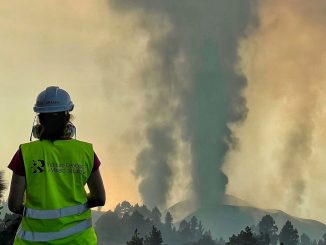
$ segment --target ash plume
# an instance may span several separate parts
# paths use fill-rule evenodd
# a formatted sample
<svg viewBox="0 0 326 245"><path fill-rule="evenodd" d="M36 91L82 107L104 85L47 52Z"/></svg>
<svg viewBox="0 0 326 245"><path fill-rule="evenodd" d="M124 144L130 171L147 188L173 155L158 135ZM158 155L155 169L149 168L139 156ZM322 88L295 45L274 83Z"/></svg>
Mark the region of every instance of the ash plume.
<svg viewBox="0 0 326 245"><path fill-rule="evenodd" d="M143 149L141 153L138 156L135 171L135 176L142 178L139 186L139 190L145 203L150 207L160 206L166 202L172 183L170 180L172 177L172 170L170 166L175 149L175 143L171 135L171 128L164 126L160 126L152 125L152 127L146 129L147 137L149 146Z"/></svg>
<svg viewBox="0 0 326 245"><path fill-rule="evenodd" d="M139 1L127 0L108 0L109 6L123 13L137 13L141 19L142 27L149 32L148 49L154 59L143 72L142 77L147 98L145 106L146 114L146 132L148 139L148 146L143 149L138 156L135 174L141 178L139 189L146 204L161 206L166 205L173 182L174 159L178 150L176 142L181 140L189 143L191 151L192 188L200 205L210 205L220 203L224 196L227 177L221 170L225 155L229 148L234 142L234 137L228 127L228 123L242 121L246 114L246 103L241 93L246 84L246 79L235 72L235 66L238 60L237 51L239 39L245 35L246 28L252 19L252 12L254 1L246 0L206 0L202 1L192 0Z"/></svg>

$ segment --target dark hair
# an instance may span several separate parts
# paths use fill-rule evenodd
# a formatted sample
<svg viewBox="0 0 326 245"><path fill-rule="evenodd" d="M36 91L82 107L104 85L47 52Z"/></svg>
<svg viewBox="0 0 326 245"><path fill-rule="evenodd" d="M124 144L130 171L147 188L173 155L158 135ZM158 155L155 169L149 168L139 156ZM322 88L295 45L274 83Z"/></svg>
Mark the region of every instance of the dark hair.
<svg viewBox="0 0 326 245"><path fill-rule="evenodd" d="M40 113L38 116L40 124L42 128L40 134L40 140L48 140L52 141L64 138L65 136L65 132L66 126L70 119L70 114L66 112L58 112L54 113Z"/></svg>

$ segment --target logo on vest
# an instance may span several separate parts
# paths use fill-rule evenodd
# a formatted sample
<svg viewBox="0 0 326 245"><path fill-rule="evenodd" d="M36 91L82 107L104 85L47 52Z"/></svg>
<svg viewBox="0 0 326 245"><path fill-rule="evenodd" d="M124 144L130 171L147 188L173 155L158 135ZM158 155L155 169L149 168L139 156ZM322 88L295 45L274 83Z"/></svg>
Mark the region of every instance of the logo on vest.
<svg viewBox="0 0 326 245"><path fill-rule="evenodd" d="M43 160L33 160L33 166L31 167L34 174L35 173L40 173L44 172L45 165L45 161Z"/></svg>
<svg viewBox="0 0 326 245"><path fill-rule="evenodd" d="M86 174L87 170L87 168L85 164L77 163L47 163L48 171L49 173L58 174Z"/></svg>

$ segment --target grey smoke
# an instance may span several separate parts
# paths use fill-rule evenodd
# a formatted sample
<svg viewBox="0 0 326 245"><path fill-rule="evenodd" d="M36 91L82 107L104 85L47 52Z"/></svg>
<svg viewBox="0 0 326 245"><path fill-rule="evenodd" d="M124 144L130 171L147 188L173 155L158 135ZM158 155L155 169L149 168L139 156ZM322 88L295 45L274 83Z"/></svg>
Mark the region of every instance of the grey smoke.
<svg viewBox="0 0 326 245"><path fill-rule="evenodd" d="M149 146L142 150L142 152L138 155L135 173L137 177L141 177L142 180L139 186L139 190L142 195L142 197L148 207L160 206L165 203L168 197L168 190L170 190L172 184L171 180L172 174L171 163L173 154L174 156L175 145L174 141L171 137L171 128L165 126L151 125L151 127L147 129L147 137Z"/></svg>
<svg viewBox="0 0 326 245"><path fill-rule="evenodd" d="M145 204L152 206L165 206L173 181L173 160L177 151L175 141L177 140L176 131L181 128L183 140L190 143L192 159L192 184L194 192L201 205L210 205L220 203L224 196L227 177L221 170L225 155L230 145L235 143L234 137L228 127L228 123L242 121L246 115L246 105L241 93L246 84L246 79L235 72L238 57L237 50L239 39L244 36L247 27L252 18L252 12L254 1L248 0L149 0L108 0L109 5L120 12L137 11L141 13L143 27L152 33L148 48L160 61L147 68L143 75L148 97L146 108L147 112L147 129L148 145L138 156L135 172L137 176L141 178L139 189ZM171 27L167 34L160 36L155 34L162 20L167 20ZM182 69L185 73L186 82L177 75L180 68L177 64L178 57L183 57L184 63Z"/></svg>

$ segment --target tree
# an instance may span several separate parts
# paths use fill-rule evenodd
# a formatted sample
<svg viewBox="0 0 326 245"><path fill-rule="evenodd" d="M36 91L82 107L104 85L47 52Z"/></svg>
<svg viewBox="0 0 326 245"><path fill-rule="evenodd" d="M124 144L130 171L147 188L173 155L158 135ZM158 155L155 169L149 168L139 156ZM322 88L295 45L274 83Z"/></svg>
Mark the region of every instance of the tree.
<svg viewBox="0 0 326 245"><path fill-rule="evenodd" d="M159 245L163 243L162 235L161 234L160 230L159 230L154 226L153 225L152 230L149 235L145 237L144 245Z"/></svg>
<svg viewBox="0 0 326 245"><path fill-rule="evenodd" d="M324 234L323 235L321 240L319 240L318 245L326 245L326 233Z"/></svg>
<svg viewBox="0 0 326 245"><path fill-rule="evenodd" d="M295 245L299 244L299 237L297 229L295 229L289 219L283 227L279 235L279 241L287 245Z"/></svg>
<svg viewBox="0 0 326 245"><path fill-rule="evenodd" d="M197 234L200 236L202 236L204 232L204 228L201 221L200 220L198 226L197 230Z"/></svg>
<svg viewBox="0 0 326 245"><path fill-rule="evenodd" d="M173 226L173 218L170 212L168 211L165 216L165 225L168 230L171 231Z"/></svg>
<svg viewBox="0 0 326 245"><path fill-rule="evenodd" d="M278 241L278 237L277 232L278 232L278 228L276 225L274 220L271 215L265 215L259 223L258 225L259 231L259 233L263 234L268 234L270 241L270 242L272 245L276 245Z"/></svg>
<svg viewBox="0 0 326 245"><path fill-rule="evenodd" d="M145 220L143 216L138 211L134 211L132 215L131 216L127 216L123 221L125 228L127 228L129 234L135 230L136 228L141 234L145 234L148 233L151 229L152 223L147 219Z"/></svg>
<svg viewBox="0 0 326 245"><path fill-rule="evenodd" d="M133 206L127 201L123 201L123 202L118 204L115 208L114 213L116 213L119 218L123 218L125 215L126 214L130 215L133 211Z"/></svg>
<svg viewBox="0 0 326 245"><path fill-rule="evenodd" d="M153 223L157 225L161 224L161 217L162 215L160 211L157 207L154 207L152 211L152 215Z"/></svg>
<svg viewBox="0 0 326 245"><path fill-rule="evenodd" d="M212 239L210 231L206 231L197 242L192 243L192 245L218 245L218 243L217 243Z"/></svg>
<svg viewBox="0 0 326 245"><path fill-rule="evenodd" d="M321 237L323 238L318 241L318 245L326 245L326 233Z"/></svg>
<svg viewBox="0 0 326 245"><path fill-rule="evenodd" d="M312 243L311 239L310 238L307 234L303 233L300 237L300 245L311 245Z"/></svg>
<svg viewBox="0 0 326 245"><path fill-rule="evenodd" d="M98 234L98 239L101 240L105 240L109 239L115 241L123 242L131 233L126 229L126 225L122 224L122 221L115 212L113 212L110 210L101 216L98 220L95 225L95 228ZM122 237L125 239L120 239L120 237Z"/></svg>
<svg viewBox="0 0 326 245"><path fill-rule="evenodd" d="M143 238L141 237L139 237L139 232L138 234L137 228L134 232L134 234L131 239L130 241L127 241L127 245L143 245Z"/></svg>
<svg viewBox="0 0 326 245"><path fill-rule="evenodd" d="M1 210L3 209L3 205L1 201L0 202L0 216L1 214Z"/></svg>
<svg viewBox="0 0 326 245"><path fill-rule="evenodd" d="M6 188L6 186L4 180L3 171L0 171L0 200L3 196L3 192ZM4 208L3 207L0 202L0 210ZM1 215L1 211L0 213Z"/></svg>
<svg viewBox="0 0 326 245"><path fill-rule="evenodd" d="M199 222L196 216L193 216L189 222L189 226L191 234L192 241L193 240L197 240L203 237L204 229L202 224L200 220ZM207 236L207 233L206 234Z"/></svg>
<svg viewBox="0 0 326 245"><path fill-rule="evenodd" d="M237 236L235 235L229 238L229 242L226 243L226 245L256 245L258 244L256 239L253 234L250 228L250 227L247 226L245 229L245 231L242 230Z"/></svg>
<svg viewBox="0 0 326 245"><path fill-rule="evenodd" d="M138 211L139 213L143 215L144 218L151 218L152 216L152 212L148 209L146 205L139 206L137 203L134 208L134 211Z"/></svg>
<svg viewBox="0 0 326 245"><path fill-rule="evenodd" d="M198 226L198 219L195 217L197 216L193 216L190 221L190 229L192 233L196 233L197 228Z"/></svg>
<svg viewBox="0 0 326 245"><path fill-rule="evenodd" d="M268 234L266 232L265 234L261 233L260 235L256 235L255 237L257 241L257 244L260 245L270 245L270 238Z"/></svg>
<svg viewBox="0 0 326 245"><path fill-rule="evenodd" d="M3 194L3 192L6 188L5 181L4 183L4 178L3 173L4 175L3 171L0 171L0 198L2 198Z"/></svg>
<svg viewBox="0 0 326 245"><path fill-rule="evenodd" d="M189 224L186 220L182 220L179 226L179 228L178 232L183 240L186 242L191 241L192 239L192 235L190 227L190 222Z"/></svg>
<svg viewBox="0 0 326 245"><path fill-rule="evenodd" d="M1 245L12 245L14 241L15 235L20 224L21 220L21 216L16 214L8 214L8 212L5 216L4 220L6 229L0 232L0 237Z"/></svg>

